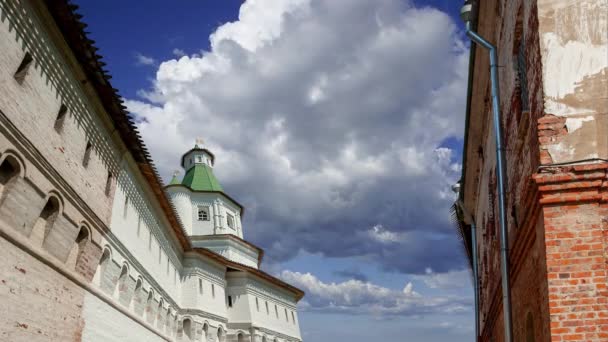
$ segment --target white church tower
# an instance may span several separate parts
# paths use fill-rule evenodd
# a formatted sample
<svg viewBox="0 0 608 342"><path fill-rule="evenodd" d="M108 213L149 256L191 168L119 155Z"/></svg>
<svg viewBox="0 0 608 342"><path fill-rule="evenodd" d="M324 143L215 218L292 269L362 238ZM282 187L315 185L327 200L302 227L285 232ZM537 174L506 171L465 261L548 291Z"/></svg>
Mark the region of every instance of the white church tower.
<svg viewBox="0 0 608 342"><path fill-rule="evenodd" d="M179 180L176 173L166 189L171 198L184 227L191 240L194 247L203 247L211 250L233 261L252 267L258 268L262 258L262 250L243 239L243 230L241 219L244 209L238 202L225 193L213 172L215 158L214 154L207 149L200 146L200 141L195 146L181 157L181 165L185 172L183 179Z"/></svg>

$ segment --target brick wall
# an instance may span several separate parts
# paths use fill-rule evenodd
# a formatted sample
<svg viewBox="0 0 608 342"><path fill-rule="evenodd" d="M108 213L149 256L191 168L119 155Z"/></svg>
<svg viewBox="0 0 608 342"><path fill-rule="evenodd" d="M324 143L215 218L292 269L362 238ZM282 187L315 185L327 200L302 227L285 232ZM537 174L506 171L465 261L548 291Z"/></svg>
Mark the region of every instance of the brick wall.
<svg viewBox="0 0 608 342"><path fill-rule="evenodd" d="M568 40L573 54L584 51L591 56L595 50L606 46L608 37L595 34L608 30L605 1L583 0L493 1L480 1L478 31L498 46L501 99L507 170L507 220L510 250L513 333L514 341L608 341L607 238L605 231L608 227L606 163L594 158L605 156L607 150L605 105L608 83L600 62L597 70L567 69L553 58L565 54L564 45ZM470 183L465 190L465 200L473 209L479 228L482 341L504 341L496 189L496 166L490 106L487 53L477 48L473 86L471 119L483 124L469 124L475 131L468 134L476 140L469 141L465 180ZM525 71L529 93L528 99L521 97L518 52L524 46ZM589 77L583 75L576 87L577 95L562 93L554 96L557 87L566 86L585 72L591 73ZM552 164L574 161L580 165L568 166ZM528 111L522 110L526 100Z"/></svg>
<svg viewBox="0 0 608 342"><path fill-rule="evenodd" d="M608 210L606 193L608 164L600 164L551 169L552 173L541 173L536 176L536 180L542 193L540 201L543 205L547 261L546 261L552 341L608 341L608 280L607 273L608 255L607 224Z"/></svg>

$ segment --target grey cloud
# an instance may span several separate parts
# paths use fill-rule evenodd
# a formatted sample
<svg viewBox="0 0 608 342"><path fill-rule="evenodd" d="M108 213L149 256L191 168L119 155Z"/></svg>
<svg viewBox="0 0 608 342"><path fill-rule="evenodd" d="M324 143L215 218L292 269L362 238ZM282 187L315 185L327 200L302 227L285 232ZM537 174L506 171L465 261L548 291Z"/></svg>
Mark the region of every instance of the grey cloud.
<svg viewBox="0 0 608 342"><path fill-rule="evenodd" d="M248 208L244 220L246 238L264 247L271 261L283 261L295 256L300 249L335 257L366 255L387 270L423 274L428 266L438 273L463 268L462 253L449 222L450 186L460 177L453 150L438 147L447 138L461 135L466 85L466 54L454 23L446 14L429 8L416 8L399 0L340 0L336 1L299 0L295 1L274 1L264 8L257 2L244 2L239 21L221 26L211 38L212 50L199 56L187 56L163 62L159 68L153 88L145 92L147 100L128 100L128 107L140 120L140 129L162 172L168 176L179 164L180 152L190 148L196 136L203 136L217 156L216 173L227 191ZM381 235L373 237L374 227L382 227Z"/></svg>
<svg viewBox="0 0 608 342"><path fill-rule="evenodd" d="M368 281L368 277L365 274L358 270L354 269L347 269L343 270L337 270L333 272L336 275L342 278L349 279L354 279L359 281L366 282Z"/></svg>

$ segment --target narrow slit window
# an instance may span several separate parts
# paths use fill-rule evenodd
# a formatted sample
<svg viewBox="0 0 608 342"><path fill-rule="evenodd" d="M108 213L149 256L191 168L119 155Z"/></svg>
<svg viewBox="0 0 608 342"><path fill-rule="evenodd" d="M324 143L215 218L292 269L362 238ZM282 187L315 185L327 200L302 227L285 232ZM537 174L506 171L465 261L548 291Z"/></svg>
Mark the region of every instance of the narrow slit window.
<svg viewBox="0 0 608 342"><path fill-rule="evenodd" d="M123 212L123 218L127 218L128 214L128 211L129 199L128 195L125 195L125 198Z"/></svg>
<svg viewBox="0 0 608 342"><path fill-rule="evenodd" d="M291 311L292 321L295 325L296 322L295 321L295 315L293 311Z"/></svg>
<svg viewBox="0 0 608 342"><path fill-rule="evenodd" d="M92 144L89 142L87 142L87 145L86 145L82 163L85 168L89 166L88 165L90 161L92 148Z"/></svg>
<svg viewBox="0 0 608 342"><path fill-rule="evenodd" d="M57 132L61 133L63 128L65 119L67 114L67 107L63 104L62 103L58 112L56 119L55 118L54 128Z"/></svg>
<svg viewBox="0 0 608 342"><path fill-rule="evenodd" d="M199 294L202 295L203 293L203 284L202 279L199 278L198 280L199 290Z"/></svg>
<svg viewBox="0 0 608 342"><path fill-rule="evenodd" d="M213 283L211 286L212 293L212 297L215 298L215 287Z"/></svg>
<svg viewBox="0 0 608 342"><path fill-rule="evenodd" d="M284 312L286 321L289 322L287 309L285 307Z"/></svg>
<svg viewBox="0 0 608 342"><path fill-rule="evenodd" d="M228 307L232 307L233 306L232 297L230 296L228 296Z"/></svg>
<svg viewBox="0 0 608 342"><path fill-rule="evenodd" d="M269 306L267 301L266 300L265 305L267 314L269 315Z"/></svg>
<svg viewBox="0 0 608 342"><path fill-rule="evenodd" d="M14 75L14 79L20 84L22 84L30 68L33 61L33 59L30 53L28 52L27 51Z"/></svg>
<svg viewBox="0 0 608 342"><path fill-rule="evenodd" d="M275 307L275 314L277 319L279 318L278 309L277 305L275 303L274 309Z"/></svg>
<svg viewBox="0 0 608 342"><path fill-rule="evenodd" d="M105 192L106 196L109 196L111 191L113 180L113 174L110 172L108 172L108 174L106 184Z"/></svg>
<svg viewBox="0 0 608 342"><path fill-rule="evenodd" d="M259 302L258 298L256 297L255 299L257 312L258 312L260 311Z"/></svg>

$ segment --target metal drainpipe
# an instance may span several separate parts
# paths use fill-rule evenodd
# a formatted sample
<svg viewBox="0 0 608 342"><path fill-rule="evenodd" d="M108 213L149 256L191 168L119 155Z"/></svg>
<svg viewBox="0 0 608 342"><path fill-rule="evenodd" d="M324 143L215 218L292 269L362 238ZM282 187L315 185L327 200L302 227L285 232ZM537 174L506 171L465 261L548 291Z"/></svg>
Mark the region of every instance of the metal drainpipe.
<svg viewBox="0 0 608 342"><path fill-rule="evenodd" d="M498 74L498 60L496 47L472 30L472 26L471 22L473 13L473 5L467 0L461 11L461 15L466 24L466 33L473 42L481 46L489 51L490 59L492 104L493 110L493 119L495 134L497 173L498 186L499 208L500 241L501 249L501 265L502 281L503 307L505 342L513 342L512 329L511 294L510 288L508 234L506 220L506 202L505 195L506 179L504 149L502 140L503 134L502 130L499 91Z"/></svg>
<svg viewBox="0 0 608 342"><path fill-rule="evenodd" d="M471 230L471 244L472 264L474 284L474 295L475 317L475 342L479 341L480 332L479 315L479 286L478 263L478 256L476 234L476 225L474 217L465 209L463 201L458 199L457 204L463 213L465 224L467 220L470 222Z"/></svg>

